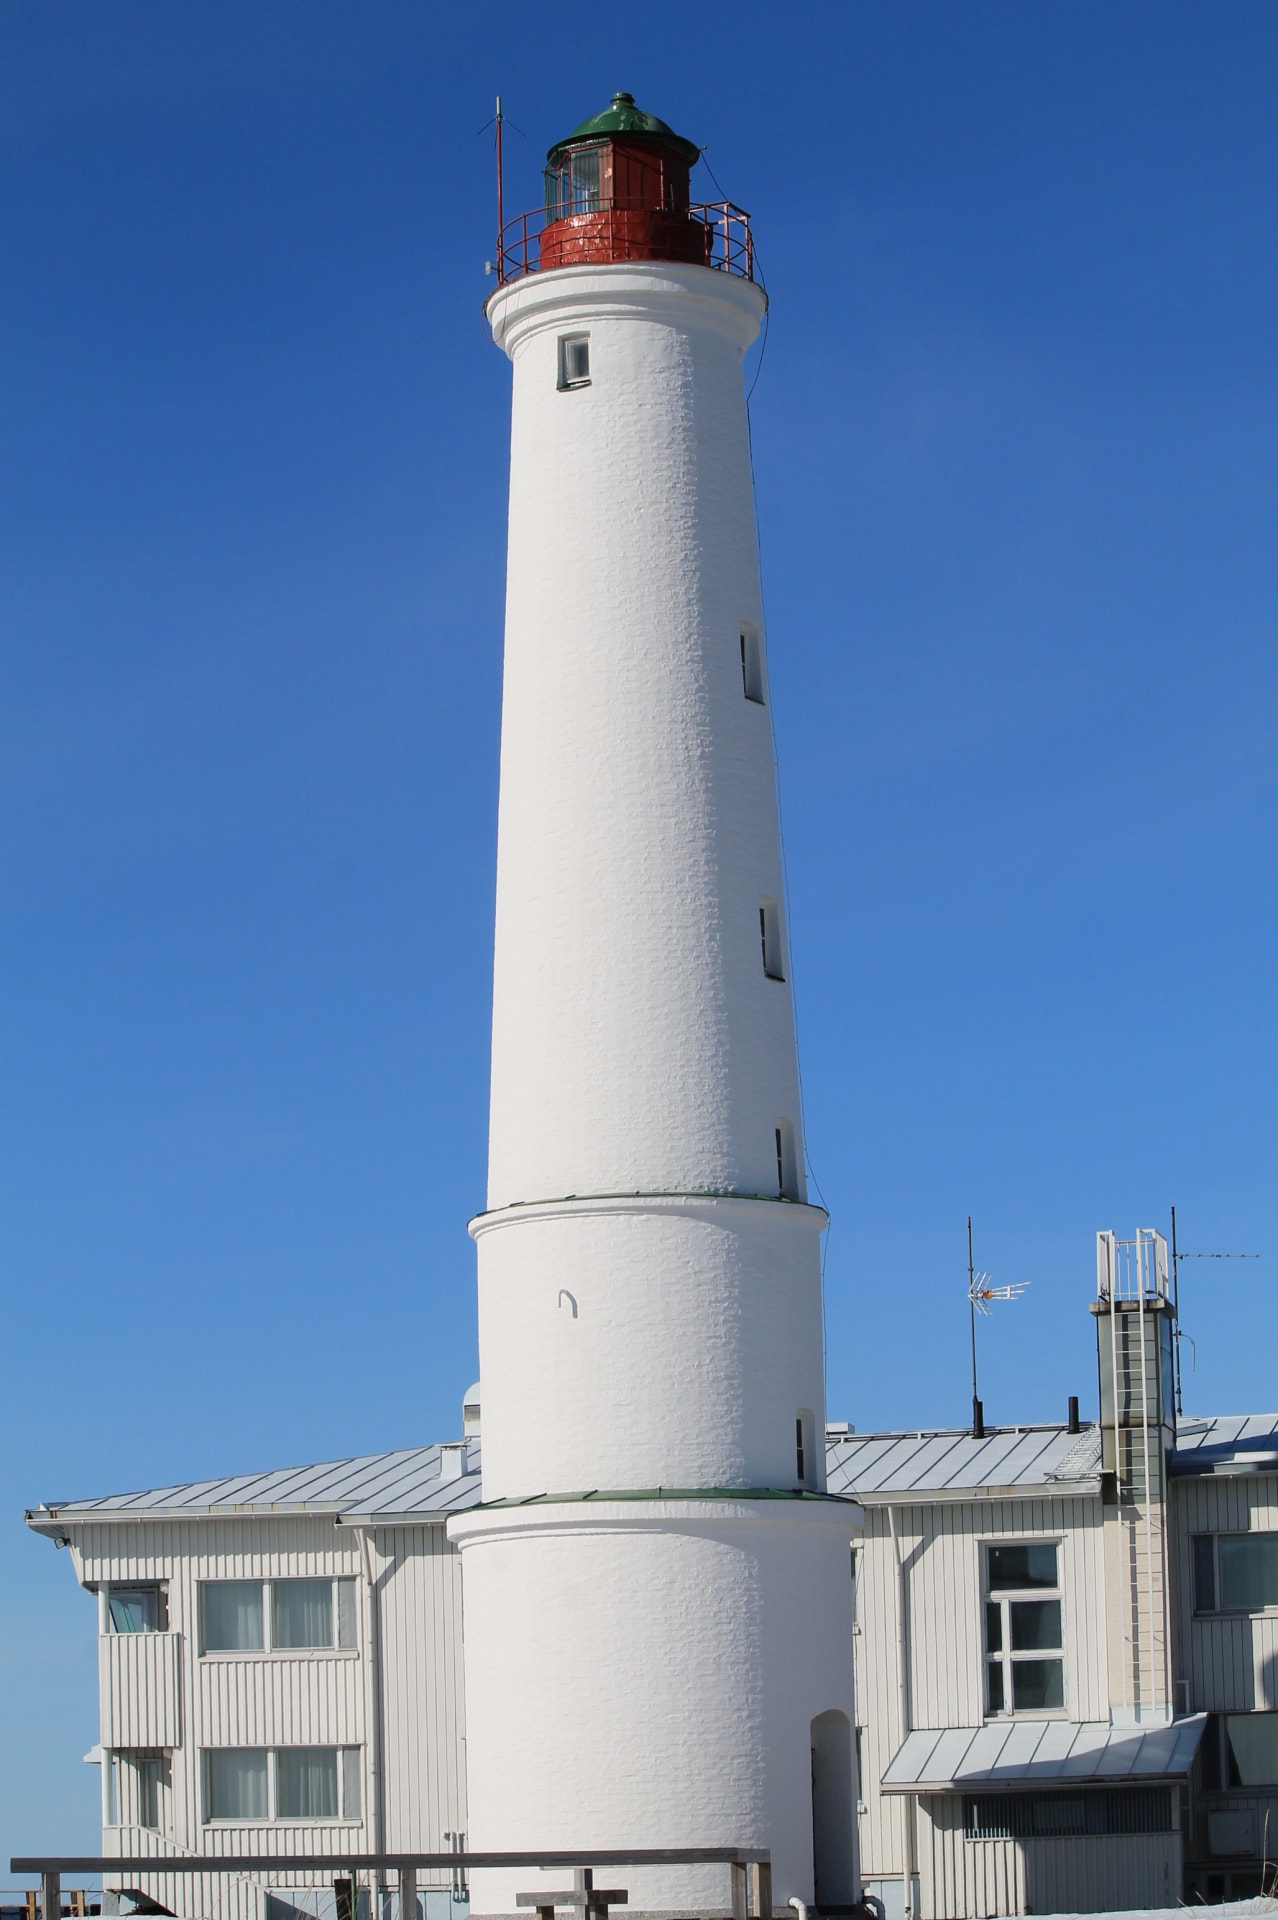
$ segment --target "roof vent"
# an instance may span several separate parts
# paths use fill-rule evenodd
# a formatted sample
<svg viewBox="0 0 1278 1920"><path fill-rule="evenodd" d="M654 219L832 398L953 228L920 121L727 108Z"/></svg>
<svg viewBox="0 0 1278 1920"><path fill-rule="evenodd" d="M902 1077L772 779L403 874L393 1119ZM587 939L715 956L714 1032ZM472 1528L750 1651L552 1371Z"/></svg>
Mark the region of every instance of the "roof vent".
<svg viewBox="0 0 1278 1920"><path fill-rule="evenodd" d="M468 1438L478 1438L480 1430L480 1382L475 1382L466 1392L463 1402L463 1433Z"/></svg>
<svg viewBox="0 0 1278 1920"><path fill-rule="evenodd" d="M452 1481L464 1476L467 1471L467 1447L465 1442L442 1444L440 1450L440 1468L439 1477L441 1481Z"/></svg>

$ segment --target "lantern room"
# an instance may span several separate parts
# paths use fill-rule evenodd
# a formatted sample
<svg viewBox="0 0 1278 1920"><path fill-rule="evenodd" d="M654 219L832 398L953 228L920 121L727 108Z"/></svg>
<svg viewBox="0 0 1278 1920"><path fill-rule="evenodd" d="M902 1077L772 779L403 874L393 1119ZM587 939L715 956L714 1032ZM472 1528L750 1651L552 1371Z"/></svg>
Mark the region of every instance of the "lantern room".
<svg viewBox="0 0 1278 1920"><path fill-rule="evenodd" d="M631 94L618 92L606 110L589 119L548 151L545 175L545 221L540 238L541 269L645 260L709 264L710 236L706 224L690 210L689 174L701 151L658 118L637 108Z"/></svg>

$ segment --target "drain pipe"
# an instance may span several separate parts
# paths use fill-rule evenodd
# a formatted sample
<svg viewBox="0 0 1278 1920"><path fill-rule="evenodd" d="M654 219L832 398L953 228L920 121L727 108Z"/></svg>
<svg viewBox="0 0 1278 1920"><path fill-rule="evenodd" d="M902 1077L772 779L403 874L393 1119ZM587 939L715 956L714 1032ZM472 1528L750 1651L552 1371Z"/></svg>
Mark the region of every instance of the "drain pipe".
<svg viewBox="0 0 1278 1920"><path fill-rule="evenodd" d="M383 1730L379 1592L377 1579L374 1574L372 1528L358 1525L355 1530L359 1542L365 1595L364 1628L368 1678L366 1700L369 1776L368 1834L370 1852L379 1856L384 1850ZM374 1920L379 1920L381 1901L374 1900ZM375 1877L377 1891L381 1885L380 1870Z"/></svg>
<svg viewBox="0 0 1278 1920"><path fill-rule="evenodd" d="M896 1597L897 1684L899 1721L902 1746L910 1734L908 1616L906 1578L902 1541L899 1529L899 1509L889 1502L887 1512L894 1559ZM902 1795L903 1906L905 1920L914 1920L913 1904L914 1852L914 1816L913 1795Z"/></svg>
<svg viewBox="0 0 1278 1920"><path fill-rule="evenodd" d="M797 1896L790 1896L788 1906L795 1911L798 1920L809 1920L809 1906Z"/></svg>

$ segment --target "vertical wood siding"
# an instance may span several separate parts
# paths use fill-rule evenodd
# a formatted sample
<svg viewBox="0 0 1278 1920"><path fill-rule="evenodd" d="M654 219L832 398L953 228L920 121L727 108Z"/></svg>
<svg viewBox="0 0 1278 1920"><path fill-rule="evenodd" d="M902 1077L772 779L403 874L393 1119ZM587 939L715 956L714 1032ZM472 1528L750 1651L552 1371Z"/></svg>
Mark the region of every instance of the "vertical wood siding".
<svg viewBox="0 0 1278 1920"><path fill-rule="evenodd" d="M1278 1708L1278 1613L1193 1616L1192 1538L1196 1533L1278 1532L1278 1477L1271 1475L1217 1476L1171 1480L1173 1614L1177 1621L1176 1676L1187 1682L1191 1711L1243 1711Z"/></svg>
<svg viewBox="0 0 1278 1920"><path fill-rule="evenodd" d="M1101 1501L1093 1496L902 1505L898 1517L907 1582L909 1650L908 1697L910 1728L977 1726L984 1720L982 1545L999 1538L1059 1538L1067 1718L1081 1720L1108 1719L1109 1705L1105 1657L1104 1580ZM898 1699L895 1566L886 1508L869 1504L863 1540L855 1644L858 1724L862 1727L861 1842L863 1875L870 1878L903 1873L906 1811L902 1796L881 1796L877 1783L904 1738ZM1016 1905L988 1911L1016 1912Z"/></svg>
<svg viewBox="0 0 1278 1920"><path fill-rule="evenodd" d="M99 1639L99 1668L101 1743L114 1748L174 1748L181 1744L181 1634L169 1633L109 1634Z"/></svg>
<svg viewBox="0 0 1278 1920"><path fill-rule="evenodd" d="M389 1850L442 1850L446 1831L465 1832L463 1647L460 1557L438 1526L380 1531L377 1544L389 1567L382 1593L383 1721L386 1761L386 1844ZM443 1878L422 1874L423 1884L447 1884Z"/></svg>
<svg viewBox="0 0 1278 1920"><path fill-rule="evenodd" d="M100 1720L104 1747L161 1747L170 1751L171 1781L163 1795L164 1833L119 1825L103 1833L103 1853L172 1855L305 1852L341 1854L367 1850L371 1790L364 1607L360 1607L357 1649L200 1655L198 1585L208 1579L346 1576L365 1584L358 1537L326 1516L276 1516L99 1524L76 1530L83 1579L90 1584L161 1580L168 1586L169 1634L104 1637L100 1645ZM464 1830L460 1564L440 1525L376 1532L382 1651L380 1679L386 1779L386 1849L443 1847L445 1830ZM204 1824L202 1754L207 1747L312 1745L360 1747L364 1762L361 1818L357 1821ZM261 1920L268 1877L175 1875L130 1876L166 1908L205 1920Z"/></svg>
<svg viewBox="0 0 1278 1920"><path fill-rule="evenodd" d="M960 1796L938 1796L920 1801L923 1867L922 1906L930 1920L961 1920L1019 1913L1086 1914L1145 1907L1175 1907L1182 1887L1179 1834L1087 1836L1030 1840L967 1840L962 1833L962 1802Z"/></svg>

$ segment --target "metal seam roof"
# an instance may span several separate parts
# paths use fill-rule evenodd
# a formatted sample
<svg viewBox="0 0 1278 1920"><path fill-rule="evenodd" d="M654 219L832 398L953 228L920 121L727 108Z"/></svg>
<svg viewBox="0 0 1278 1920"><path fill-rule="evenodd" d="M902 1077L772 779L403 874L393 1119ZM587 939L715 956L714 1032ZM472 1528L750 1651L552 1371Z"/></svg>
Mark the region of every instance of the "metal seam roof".
<svg viewBox="0 0 1278 1920"><path fill-rule="evenodd" d="M32 1525L100 1518L192 1517L279 1512L394 1518L401 1523L462 1510L480 1503L480 1445L467 1440L467 1473L441 1481L441 1444L86 1499L48 1503L30 1514ZM966 1428L863 1434L834 1432L827 1438L827 1485L830 1493L875 1503L891 1498L961 1498L1034 1489L1049 1493L1094 1486L1100 1471L1100 1431L1093 1423L1072 1435L1064 1425L997 1429L978 1440ZM1265 1462L1270 1441L1278 1453L1278 1413L1181 1419L1171 1465L1180 1474L1219 1470L1237 1452L1239 1461Z"/></svg>
<svg viewBox="0 0 1278 1920"><path fill-rule="evenodd" d="M979 1727L916 1730L908 1735L883 1774L881 1788L884 1793L1030 1789L1063 1782L1146 1783L1183 1778L1190 1770L1208 1715L1198 1714L1159 1727L1114 1727L1106 1722L1085 1723L1051 1720L989 1724Z"/></svg>

